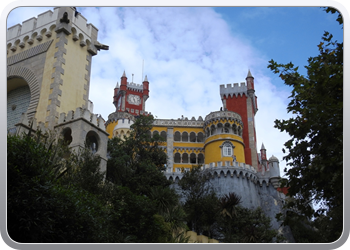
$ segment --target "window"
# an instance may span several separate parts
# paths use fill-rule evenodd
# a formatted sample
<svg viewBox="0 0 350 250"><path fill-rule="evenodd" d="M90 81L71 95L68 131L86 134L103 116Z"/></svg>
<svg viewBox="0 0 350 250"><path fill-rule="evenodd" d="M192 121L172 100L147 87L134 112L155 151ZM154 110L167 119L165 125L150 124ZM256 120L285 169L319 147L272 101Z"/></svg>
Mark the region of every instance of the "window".
<svg viewBox="0 0 350 250"><path fill-rule="evenodd" d="M222 151L224 157L231 156L233 155L233 148L231 143L226 142L226 143L223 144Z"/></svg>
<svg viewBox="0 0 350 250"><path fill-rule="evenodd" d="M179 131L176 131L174 135L174 141L181 141L181 135Z"/></svg>
<svg viewBox="0 0 350 250"><path fill-rule="evenodd" d="M188 140L188 133L187 132L183 132L182 135L182 140L183 142L187 142Z"/></svg>

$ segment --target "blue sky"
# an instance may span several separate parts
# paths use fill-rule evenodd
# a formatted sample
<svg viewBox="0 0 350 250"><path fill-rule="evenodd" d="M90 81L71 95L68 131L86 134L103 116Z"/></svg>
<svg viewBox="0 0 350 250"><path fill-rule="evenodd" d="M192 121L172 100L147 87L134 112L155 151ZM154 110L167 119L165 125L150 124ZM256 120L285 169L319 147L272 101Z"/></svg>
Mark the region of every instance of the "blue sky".
<svg viewBox="0 0 350 250"><path fill-rule="evenodd" d="M343 39L343 31L336 21L336 15L327 13L318 7L190 7L166 8L146 7L118 8L107 7L95 8L86 8L78 7L78 11L99 30L98 42L109 45L109 51L100 51L98 55L93 57L89 99L94 103L94 113L101 114L106 121L109 114L115 111L112 101L114 88L125 70L129 82L134 74L134 82L140 83L146 74L150 83L150 96L146 103L146 109L159 118L176 119L183 115L188 118L200 116L204 117L211 112L219 110L222 105L219 93L219 85L223 84L244 82L249 68L255 79L255 88L258 99L258 112L256 116L257 144L259 150L263 142L270 158L273 154L280 160L281 174L285 165L282 152L283 144L289 137L273 127L275 119L287 119L290 115L286 113L290 88L284 85L282 81L267 68L268 61L272 59L280 63L287 63L291 62L300 67L300 74L306 74L304 68L310 56L316 56L318 52L317 47L325 30L331 32L340 43ZM7 28L53 8L31 8L18 8L9 13Z"/></svg>

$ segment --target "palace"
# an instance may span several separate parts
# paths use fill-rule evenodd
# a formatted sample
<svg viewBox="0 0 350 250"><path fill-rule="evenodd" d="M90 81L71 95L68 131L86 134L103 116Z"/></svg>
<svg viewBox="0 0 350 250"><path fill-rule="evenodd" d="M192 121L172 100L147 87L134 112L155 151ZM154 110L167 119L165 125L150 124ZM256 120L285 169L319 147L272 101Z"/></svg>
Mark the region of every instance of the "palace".
<svg viewBox="0 0 350 250"><path fill-rule="evenodd" d="M269 169L266 157L266 149L262 145L261 154L257 154L256 143L256 138L254 117L257 111L257 99L254 88L254 78L249 70L246 80L247 82L224 85L220 85L220 95L222 100L223 106L220 110L207 114L204 120L200 115L197 120L194 116L190 120L186 117L175 119L155 119L150 136L158 134L164 138L165 142L165 150L168 155L168 172L181 172L181 169L189 170L192 165L203 165L212 167L223 166L231 166L234 164L246 164L256 171L262 171L263 167ZM134 117L143 114L147 114L145 107L146 101L149 97L149 88L150 84L146 76L142 84L138 84L131 82L127 82L127 78L124 72L121 78L121 85L118 82L114 90L113 103L116 109L114 113L110 114L106 123L106 130L110 138L117 136L121 138L129 134L130 127L133 123ZM276 167L274 175L279 176L279 168Z"/></svg>
<svg viewBox="0 0 350 250"><path fill-rule="evenodd" d="M93 57L101 50L108 50L108 46L97 41L98 30L91 24L73 7L57 7L52 11L48 11L12 27L7 30L7 128L10 133L19 133L30 130L55 130L70 142L70 147L74 150L84 146L86 141L90 141L93 152L101 157L101 171L106 171L108 138L127 135L137 115L147 114L145 107L152 85L146 76L141 84L128 82L125 72L121 75L121 80L111 92L115 111L109 115L107 121L93 113L93 106L89 98L91 63ZM258 153L256 144L255 115L258 109L253 76L249 70L245 82L219 86L222 109L197 118L155 119L150 135L160 134L165 140L164 148L168 157L167 169L164 174L169 180L173 180L176 189L176 182L182 178L182 169L188 170L194 165L200 165L211 173L210 181L219 196L234 192L242 197L242 205L249 208L261 207L270 218L273 227L279 229L280 225L274 216L281 211L285 196L279 188L280 172L278 159L272 155L268 160L264 144Z"/></svg>

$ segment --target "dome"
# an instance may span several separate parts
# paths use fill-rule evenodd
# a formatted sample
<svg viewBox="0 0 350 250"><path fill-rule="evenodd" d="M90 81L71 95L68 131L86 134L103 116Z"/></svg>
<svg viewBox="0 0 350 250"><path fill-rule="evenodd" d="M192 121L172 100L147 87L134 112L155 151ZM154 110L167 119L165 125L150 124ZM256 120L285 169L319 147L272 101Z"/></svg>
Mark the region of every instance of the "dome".
<svg viewBox="0 0 350 250"><path fill-rule="evenodd" d="M271 162L279 162L278 158L273 155L269 158L270 163Z"/></svg>
<svg viewBox="0 0 350 250"><path fill-rule="evenodd" d="M130 127L134 122L132 120L126 119L118 119L118 123L114 128L114 130L121 129L130 129Z"/></svg>

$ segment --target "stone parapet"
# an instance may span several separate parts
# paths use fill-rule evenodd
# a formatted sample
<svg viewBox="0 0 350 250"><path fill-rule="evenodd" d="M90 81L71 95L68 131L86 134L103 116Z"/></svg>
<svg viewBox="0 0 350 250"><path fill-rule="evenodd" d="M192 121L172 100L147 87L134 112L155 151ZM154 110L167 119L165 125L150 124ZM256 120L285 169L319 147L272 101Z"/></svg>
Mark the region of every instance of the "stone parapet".
<svg viewBox="0 0 350 250"><path fill-rule="evenodd" d="M198 119L195 119L193 116L191 120L190 121L187 117L183 118L178 118L177 120L171 119L158 119L153 122L153 125L156 126L175 127L198 127L203 128L204 123L202 118L200 115Z"/></svg>
<svg viewBox="0 0 350 250"><path fill-rule="evenodd" d="M212 112L205 117L204 122L205 120L204 126L214 121L223 119L234 120L236 121L243 126L242 118L241 117L238 113L231 111L214 111L216 112Z"/></svg>

